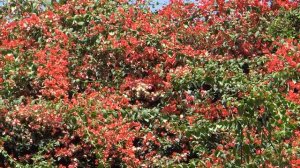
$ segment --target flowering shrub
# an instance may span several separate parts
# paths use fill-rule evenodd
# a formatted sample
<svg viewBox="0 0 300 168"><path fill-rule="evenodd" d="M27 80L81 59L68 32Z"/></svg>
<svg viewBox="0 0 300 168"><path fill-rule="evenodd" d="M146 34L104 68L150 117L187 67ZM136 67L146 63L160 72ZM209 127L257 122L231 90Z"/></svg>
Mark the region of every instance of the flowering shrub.
<svg viewBox="0 0 300 168"><path fill-rule="evenodd" d="M0 167L153 167L300 167L300 74L300 63L299 36L300 14L298 1L264 0L202 0L192 3L176 0L156 11L151 11L146 1L106 0L99 1L89 0L71 0L47 1L12 0L0 6Z"/></svg>

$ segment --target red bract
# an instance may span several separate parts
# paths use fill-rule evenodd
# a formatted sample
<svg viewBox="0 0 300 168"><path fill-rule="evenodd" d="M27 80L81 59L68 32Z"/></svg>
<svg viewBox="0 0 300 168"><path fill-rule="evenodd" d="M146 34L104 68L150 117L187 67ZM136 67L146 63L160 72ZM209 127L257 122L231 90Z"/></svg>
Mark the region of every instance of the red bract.
<svg viewBox="0 0 300 168"><path fill-rule="evenodd" d="M162 110L162 112L170 115L176 114L180 114L180 112L177 108L177 102L176 101L172 101L171 103L165 106Z"/></svg>
<svg viewBox="0 0 300 168"><path fill-rule="evenodd" d="M40 92L45 96L49 97L53 96L56 98L63 97L67 97L67 92L69 88L68 71L67 67L68 65L68 58L69 54L68 51L63 49L58 46L52 47L54 48L47 47L43 50L39 51L35 54L36 58L35 62L38 66L38 77L43 80L42 84L43 88Z"/></svg>
<svg viewBox="0 0 300 168"><path fill-rule="evenodd" d="M135 122L129 123L123 123L121 116L119 119L114 119L113 118L112 123L108 123L104 126L98 127L98 131L100 131L96 134L99 135L98 144L105 147L104 148L103 155L106 160L111 161L119 157L121 157L123 161L129 165L135 165L140 163L139 159L135 157L135 150L133 144L134 137L136 134L136 130L137 132L140 128L140 124Z"/></svg>
<svg viewBox="0 0 300 168"><path fill-rule="evenodd" d="M229 109L226 109L222 104L216 103L218 104L201 105L197 105L194 107L195 111L196 112L201 114L205 117L204 118L211 120L214 120L222 118L224 118L228 117L237 113L237 112L236 108L233 107Z"/></svg>
<svg viewBox="0 0 300 168"><path fill-rule="evenodd" d="M274 43L278 45L278 48L276 52L270 56L270 61L268 64L269 71L273 71L273 69L282 70L284 66L284 64L289 68L295 69L295 70L299 71L298 66L298 65L300 62L300 52L299 50L300 46L295 40L295 42L292 40L287 40L286 42L282 44L280 43Z"/></svg>
<svg viewBox="0 0 300 168"><path fill-rule="evenodd" d="M18 23L21 29L23 29L29 31L31 27L38 26L40 23L40 18L35 14L31 14L31 15L24 19L19 21L19 23Z"/></svg>
<svg viewBox="0 0 300 168"><path fill-rule="evenodd" d="M289 90L287 96L286 94L286 98L290 101L294 102L298 104L300 104L300 83L294 83L293 81L289 81L291 82L288 82Z"/></svg>
<svg viewBox="0 0 300 168"><path fill-rule="evenodd" d="M272 59L270 62L268 62L266 66L268 67L268 72L276 72L280 71L284 69L284 62L279 58L275 55L269 57Z"/></svg>

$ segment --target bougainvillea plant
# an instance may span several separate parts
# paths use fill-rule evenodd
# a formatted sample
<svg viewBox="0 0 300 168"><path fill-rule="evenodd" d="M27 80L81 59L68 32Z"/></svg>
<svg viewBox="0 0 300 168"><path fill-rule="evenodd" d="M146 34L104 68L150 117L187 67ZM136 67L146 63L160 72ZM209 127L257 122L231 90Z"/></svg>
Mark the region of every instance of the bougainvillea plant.
<svg viewBox="0 0 300 168"><path fill-rule="evenodd" d="M51 1L11 0L0 5L0 167L193 167L300 167L300 16L299 0L202 0L187 3L182 0L171 0L169 4L155 11L149 7L149 1L108 0L65 0Z"/></svg>

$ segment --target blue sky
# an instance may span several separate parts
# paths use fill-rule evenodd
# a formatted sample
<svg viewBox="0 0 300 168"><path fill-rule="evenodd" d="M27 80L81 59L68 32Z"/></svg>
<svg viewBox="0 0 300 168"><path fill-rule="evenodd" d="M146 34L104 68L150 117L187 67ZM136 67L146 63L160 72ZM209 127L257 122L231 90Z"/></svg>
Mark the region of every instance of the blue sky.
<svg viewBox="0 0 300 168"><path fill-rule="evenodd" d="M161 8L162 6L168 4L170 0L153 0L154 3L160 3L157 5L156 6L154 9L151 10L156 10ZM184 0L187 2L195 2L195 0Z"/></svg>
<svg viewBox="0 0 300 168"><path fill-rule="evenodd" d="M169 1L170 0L154 0L154 3L160 3L158 4L159 5L155 4L155 8L151 9L153 10L156 10L161 8L162 6L167 4Z"/></svg>

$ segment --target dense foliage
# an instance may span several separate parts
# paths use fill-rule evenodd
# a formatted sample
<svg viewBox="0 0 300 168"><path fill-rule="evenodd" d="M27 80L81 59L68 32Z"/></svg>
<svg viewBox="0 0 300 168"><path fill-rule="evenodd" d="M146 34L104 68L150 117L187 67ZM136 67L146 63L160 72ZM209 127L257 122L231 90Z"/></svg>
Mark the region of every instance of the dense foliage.
<svg viewBox="0 0 300 168"><path fill-rule="evenodd" d="M145 1L129 2L125 0L62 0L57 2L51 1L11 0L0 8L0 167L167 167L300 167L300 157L300 10L298 1L269 0L204 0L194 3L185 3L180 0L172 0L170 4L157 11L151 11Z"/></svg>

